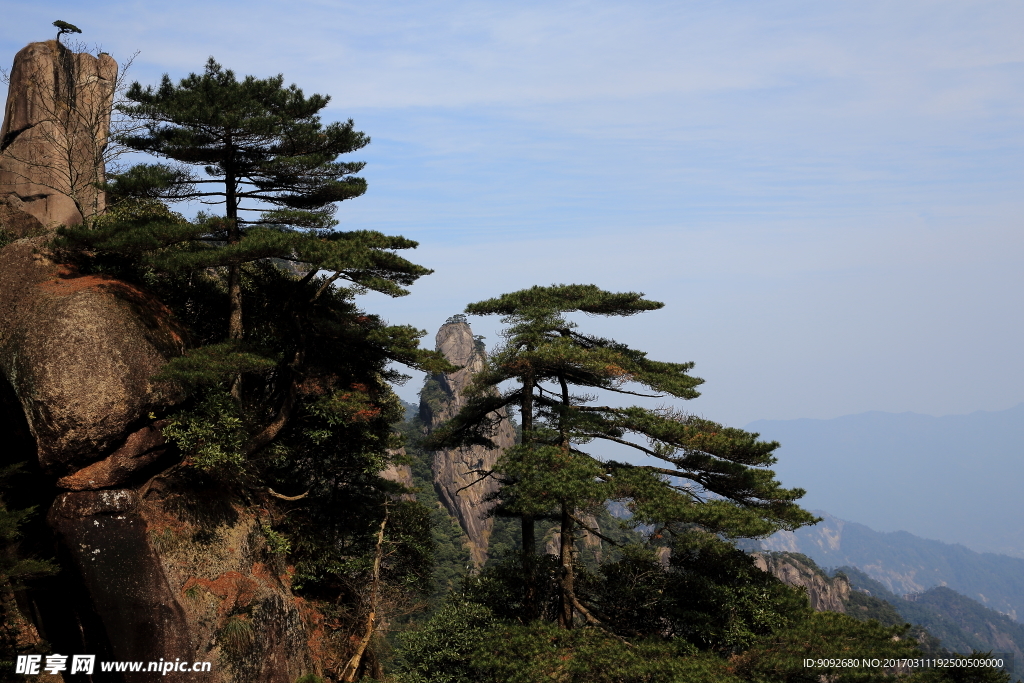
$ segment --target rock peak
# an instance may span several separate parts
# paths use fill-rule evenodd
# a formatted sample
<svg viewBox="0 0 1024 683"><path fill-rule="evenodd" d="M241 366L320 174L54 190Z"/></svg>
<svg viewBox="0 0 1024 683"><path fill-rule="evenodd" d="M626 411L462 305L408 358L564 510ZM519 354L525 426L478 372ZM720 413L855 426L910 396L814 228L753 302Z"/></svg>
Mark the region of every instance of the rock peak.
<svg viewBox="0 0 1024 683"><path fill-rule="evenodd" d="M436 451L433 462L434 485L443 504L459 523L470 540L470 552L475 565L481 567L487 559L487 548L494 520L488 514L492 505L487 498L497 491L497 482L492 478L482 478L480 473L491 470L501 453L515 444L515 432L505 410L497 413L500 420L492 439L499 448L487 449L482 446ZM436 348L449 362L459 367L457 371L430 376L421 398L420 413L428 431L435 429L456 415L466 403L466 391L473 379L486 365L486 353L482 344L476 340L464 316L453 316L439 330L436 337Z"/></svg>
<svg viewBox="0 0 1024 683"><path fill-rule="evenodd" d="M106 54L75 53L55 40L29 43L16 54L11 71L4 119L0 133L0 205L4 213L21 216L20 220L7 219L4 226L28 224L30 216L47 229L60 225L73 225L102 212L104 205L103 193L96 186L104 181L103 155L109 132L111 106L118 68L113 58Z"/></svg>

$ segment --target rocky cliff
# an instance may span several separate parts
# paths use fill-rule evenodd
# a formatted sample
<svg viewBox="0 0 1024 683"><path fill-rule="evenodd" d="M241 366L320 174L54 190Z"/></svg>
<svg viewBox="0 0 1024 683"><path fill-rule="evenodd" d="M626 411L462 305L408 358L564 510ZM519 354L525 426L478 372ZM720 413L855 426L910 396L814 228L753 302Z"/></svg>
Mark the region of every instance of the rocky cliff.
<svg viewBox="0 0 1024 683"><path fill-rule="evenodd" d="M600 562L602 547L602 542L600 538L586 529L600 530L600 525L595 515L591 514L581 514L577 511L577 516L584 524L585 528L577 527L574 534L576 543L581 547L594 552L598 562ZM554 526L545 540L544 546L546 555L559 555L561 551L561 533Z"/></svg>
<svg viewBox="0 0 1024 683"><path fill-rule="evenodd" d="M489 449L480 446L435 452L433 470L435 487L442 502L459 523L469 538L472 559L478 568L485 562L493 521L487 514L492 504L487 501L488 496L497 491L497 484L492 478L482 478L480 472L491 470L503 450L515 444L515 431L505 412L501 411L498 425L492 439L499 448ZM430 377L421 396L420 415L428 430L436 428L456 415L466 403L465 391L476 373L483 369L486 357L482 344L476 343L470 326L458 315L441 327L436 336L436 349L460 370Z"/></svg>
<svg viewBox="0 0 1024 683"><path fill-rule="evenodd" d="M59 105L94 107L117 65L106 56L70 55L52 42L30 44L16 56L3 128L0 168L0 224L10 241L0 252L0 430L6 437L0 465L27 462L30 482L4 496L13 507L38 506L42 513L25 539L37 552L55 555L61 574L34 581L14 598L1 595L4 606L14 604L55 653L97 654L99 660L213 662L208 681L268 681L291 683L305 673L318 673L315 655L323 645L323 619L289 591L289 570L268 546L261 521L266 503L207 485L177 466L177 454L164 442L159 418L180 400L174 389L151 381L167 359L182 352L185 342L167 307L138 287L105 276L83 275L56 260L46 247L47 232L56 224L82 221L77 203L60 192L47 160L57 156L60 139L46 115ZM120 674L108 680L149 681L153 674ZM162 680L195 680L194 675L169 673ZM72 170L90 161L86 153L72 159Z"/></svg>
<svg viewBox="0 0 1024 683"><path fill-rule="evenodd" d="M849 597L851 588L848 580L843 576L829 577L811 561L796 554L783 553L775 554L753 553L756 565L763 571L769 572L788 585L804 588L808 595L810 606L817 611L827 611L845 613L845 604Z"/></svg>

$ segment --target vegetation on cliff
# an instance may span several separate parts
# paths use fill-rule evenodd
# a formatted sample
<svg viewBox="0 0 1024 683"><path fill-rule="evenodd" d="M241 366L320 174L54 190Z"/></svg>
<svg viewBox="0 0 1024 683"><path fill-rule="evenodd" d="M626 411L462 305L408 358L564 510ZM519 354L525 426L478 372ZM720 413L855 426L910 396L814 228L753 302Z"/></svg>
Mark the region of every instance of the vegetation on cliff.
<svg viewBox="0 0 1024 683"><path fill-rule="evenodd" d="M281 78L238 80L211 61L204 73L173 85L167 78L156 92L134 84L128 95L139 104L124 111L146 122L146 134L123 139L124 144L184 163L206 165L206 177L195 176L186 167L143 163L113 178L109 188L110 209L83 227L62 227L52 245L81 272L111 275L147 289L167 305L188 337L189 351L169 362L154 380L175 385L186 400L165 414L164 435L183 457L173 469L192 469L235 490L240 501L255 500L266 512L262 526L269 545L293 571L293 590L317 606L333 631L356 635L358 643L335 653L322 669L347 680L377 669L376 632L411 606L414 596L428 592L434 548L429 507L399 499L400 487L380 477L399 442L393 430L403 411L390 385L405 380L392 363L433 371L451 368L437 354L418 349L419 330L390 324L356 306L355 296L370 289L396 296L427 270L400 257L394 251L416 247L414 242L377 233L333 231L334 202L360 195L366 184L353 175L363 164L335 161L337 157L369 142L351 123L322 126L317 114L328 98L285 87ZM199 197L223 203L225 215L187 220L162 202ZM259 205L257 219L239 213Z"/></svg>

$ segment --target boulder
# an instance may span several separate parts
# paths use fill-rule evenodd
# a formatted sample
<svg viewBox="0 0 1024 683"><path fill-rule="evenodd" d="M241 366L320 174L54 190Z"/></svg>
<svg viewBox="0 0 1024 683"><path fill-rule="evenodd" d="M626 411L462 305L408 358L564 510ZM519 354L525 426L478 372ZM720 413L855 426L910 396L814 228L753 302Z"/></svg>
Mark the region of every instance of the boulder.
<svg viewBox="0 0 1024 683"><path fill-rule="evenodd" d="M228 491L204 484L180 469L159 477L141 489L114 489L61 493L50 510L49 521L76 572L83 600L69 602L65 610L66 618L101 626L84 632L81 649L101 653L102 660L210 662L210 672L198 677L212 683L249 682L290 683L307 674L319 675L338 643L331 642L322 615L290 591L292 571L268 545L259 509L246 506ZM197 680L197 674L171 672L159 678L168 681ZM152 673L125 674L126 682L154 680Z"/></svg>
<svg viewBox="0 0 1024 683"><path fill-rule="evenodd" d="M145 521L138 511L138 498L135 491L127 489L71 492L60 495L50 510L49 521L67 550L87 590L89 603L104 625L106 640L115 659L130 661L154 661L188 657L193 652L184 611L169 586L158 556L150 543ZM146 680L146 674L133 677L127 675L126 680ZM177 674L167 680L186 680L185 676Z"/></svg>
<svg viewBox="0 0 1024 683"><path fill-rule="evenodd" d="M150 460L128 452L142 448L131 435L150 427L150 412L161 411L181 399L174 389L151 380L169 357L179 355L184 347L183 333L174 323L170 311L155 298L129 283L98 275L82 275L52 260L44 248L44 237L17 240L0 251L0 371L16 391L37 446L39 462L46 471L64 478L119 451L119 465L110 467L108 476L93 487L82 481L68 488L98 488L122 485L132 470L131 459L141 466ZM151 443L144 450L150 453L156 445Z"/></svg>
<svg viewBox="0 0 1024 683"><path fill-rule="evenodd" d="M16 238L31 237L43 234L45 230L43 223L36 217L27 211L25 204L16 194L10 194L4 195L0 194L0 228L10 237ZM4 163L0 157L0 166Z"/></svg>
<svg viewBox="0 0 1024 683"><path fill-rule="evenodd" d="M322 614L291 592L293 568L286 565L282 555L270 548L264 529L270 525L267 500L263 505L245 504L231 492L208 483L188 471L179 470L157 478L140 496L139 514L146 524L148 542L153 546L160 566L154 571L164 576L173 599L182 607L191 650L173 656L212 662L212 674L201 679L219 683L237 683L256 681L271 683L291 683L308 674L322 675L324 666L338 666L330 654L343 649L333 640Z"/></svg>

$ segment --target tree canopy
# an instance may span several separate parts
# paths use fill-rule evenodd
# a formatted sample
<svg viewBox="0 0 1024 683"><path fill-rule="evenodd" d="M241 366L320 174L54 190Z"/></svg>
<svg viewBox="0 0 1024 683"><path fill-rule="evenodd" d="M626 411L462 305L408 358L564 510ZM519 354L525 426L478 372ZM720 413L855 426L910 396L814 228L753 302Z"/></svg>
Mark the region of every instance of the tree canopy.
<svg viewBox="0 0 1024 683"><path fill-rule="evenodd" d="M249 76L241 80L211 58L202 74L192 74L175 84L166 74L157 88L134 83L127 90L123 113L144 122L144 130L127 133L119 140L126 147L167 159L170 163L138 164L112 177L107 189L110 199L174 201L194 200L224 207L221 216L201 216L195 221L172 221L163 212L134 211L127 221L115 218L90 230L65 230L63 236L78 246L134 254L146 253L153 266L169 270L200 270L213 267L226 267L230 312L227 337L234 340L244 339L241 264L271 258L293 263L310 277L322 269L330 272L331 283L341 278L359 287L399 296L409 293L405 288L430 271L399 256L394 252L415 247L417 242L372 231L336 231L336 203L362 195L366 188L365 180L355 175L364 167L363 162L338 161L338 157L365 147L370 138L355 130L353 122L322 124L319 114L331 98L316 94L307 97L296 85L284 86L283 75L262 79Z"/></svg>
<svg viewBox="0 0 1024 683"><path fill-rule="evenodd" d="M74 25L61 20L57 20L53 22L53 26L58 28L57 36L56 38L59 42L61 35L75 33L82 33L81 29Z"/></svg>

